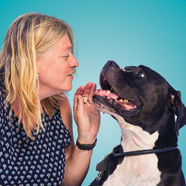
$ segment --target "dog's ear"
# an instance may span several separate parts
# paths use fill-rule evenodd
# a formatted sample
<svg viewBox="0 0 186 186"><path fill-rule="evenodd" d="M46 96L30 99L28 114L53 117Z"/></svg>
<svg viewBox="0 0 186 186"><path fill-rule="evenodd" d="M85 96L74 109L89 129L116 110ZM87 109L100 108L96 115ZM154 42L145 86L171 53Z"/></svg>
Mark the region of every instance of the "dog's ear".
<svg viewBox="0 0 186 186"><path fill-rule="evenodd" d="M181 92L177 91L173 88L170 85L168 93L167 100L171 105L171 107L176 115L177 116L175 125L177 133L178 136L179 134L179 129L183 127L186 123L186 109L184 105L181 100Z"/></svg>

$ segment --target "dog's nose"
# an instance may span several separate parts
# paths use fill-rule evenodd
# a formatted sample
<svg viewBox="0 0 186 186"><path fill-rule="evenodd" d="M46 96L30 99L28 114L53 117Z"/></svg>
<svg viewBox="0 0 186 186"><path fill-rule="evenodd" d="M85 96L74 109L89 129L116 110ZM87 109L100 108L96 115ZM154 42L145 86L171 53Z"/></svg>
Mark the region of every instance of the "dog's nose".
<svg viewBox="0 0 186 186"><path fill-rule="evenodd" d="M107 62L105 66L106 67L118 67L117 63L115 61L111 60L107 61Z"/></svg>
<svg viewBox="0 0 186 186"><path fill-rule="evenodd" d="M107 62L109 67L115 67L116 65L115 61L110 60L110 61Z"/></svg>

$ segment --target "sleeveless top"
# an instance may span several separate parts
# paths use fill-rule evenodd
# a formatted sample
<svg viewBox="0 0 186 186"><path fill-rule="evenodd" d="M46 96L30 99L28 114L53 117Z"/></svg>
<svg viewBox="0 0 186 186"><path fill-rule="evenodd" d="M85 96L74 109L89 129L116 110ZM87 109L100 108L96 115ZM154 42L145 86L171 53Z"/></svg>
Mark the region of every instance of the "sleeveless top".
<svg viewBox="0 0 186 186"><path fill-rule="evenodd" d="M25 132L22 123L18 128L18 118L12 110L11 120L9 119L9 115L10 105L5 106L5 100L6 94L2 90L2 82L0 82L0 186L10 185L29 186L57 186L61 185L64 175L65 166L66 160L65 151L64 149L71 144L71 137L69 132L62 121L61 117L60 110L54 109L54 114L50 119L44 110L41 115L44 128L44 130L40 128L39 134L32 134L36 138L32 140L27 136Z"/></svg>

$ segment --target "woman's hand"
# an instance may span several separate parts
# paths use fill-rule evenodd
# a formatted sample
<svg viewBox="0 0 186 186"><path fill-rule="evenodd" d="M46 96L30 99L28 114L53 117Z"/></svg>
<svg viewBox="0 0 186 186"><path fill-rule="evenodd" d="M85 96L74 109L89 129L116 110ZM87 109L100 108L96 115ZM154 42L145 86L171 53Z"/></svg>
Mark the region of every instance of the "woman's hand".
<svg viewBox="0 0 186 186"><path fill-rule="evenodd" d="M82 86L78 88L75 94L74 99L74 105L73 109L74 117L76 124L78 128L78 139L79 143L84 144L93 144L95 140L99 129L100 123L100 112L97 110L92 101L92 96L93 96L96 89L96 84L91 82L88 82L86 86Z"/></svg>

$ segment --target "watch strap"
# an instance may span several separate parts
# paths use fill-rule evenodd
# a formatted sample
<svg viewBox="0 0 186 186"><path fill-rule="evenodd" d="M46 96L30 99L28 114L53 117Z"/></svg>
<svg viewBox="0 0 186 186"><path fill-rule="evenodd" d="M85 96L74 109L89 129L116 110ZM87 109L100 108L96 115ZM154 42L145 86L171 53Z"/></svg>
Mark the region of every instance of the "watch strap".
<svg viewBox="0 0 186 186"><path fill-rule="evenodd" d="M95 141L93 144L82 144L77 141L79 140L76 141L76 145L79 149L84 150L91 150L95 147L97 142L97 137Z"/></svg>

